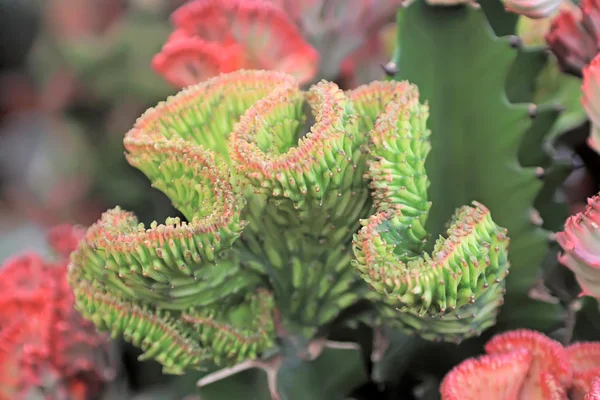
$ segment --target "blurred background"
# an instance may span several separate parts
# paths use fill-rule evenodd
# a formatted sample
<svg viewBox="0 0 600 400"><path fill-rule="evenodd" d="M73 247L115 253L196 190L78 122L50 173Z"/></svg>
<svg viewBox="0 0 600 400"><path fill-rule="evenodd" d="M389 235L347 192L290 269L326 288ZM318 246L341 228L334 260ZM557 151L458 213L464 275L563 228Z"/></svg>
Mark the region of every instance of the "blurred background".
<svg viewBox="0 0 600 400"><path fill-rule="evenodd" d="M179 90L151 68L152 58L159 52L172 31L169 15L186 0L0 0L0 262L23 249L32 248L40 251L44 248L43 233L51 225L67 222L88 226L99 218L101 212L116 205L136 213L142 222L159 221L175 212L162 194L150 188L145 177L125 162L122 143L123 136L144 111ZM319 60L318 73L313 82L322 78L334 80L347 89L384 76L382 66L390 59L393 47L395 10L400 2L392 0L363 7L349 7L345 14L330 9L327 22L305 20L297 21L304 38L321 53L329 55ZM299 8L300 4L290 0L288 10ZM205 70L201 80L215 74ZM272 0L283 4L288 0ZM323 30L319 25L331 27Z"/></svg>

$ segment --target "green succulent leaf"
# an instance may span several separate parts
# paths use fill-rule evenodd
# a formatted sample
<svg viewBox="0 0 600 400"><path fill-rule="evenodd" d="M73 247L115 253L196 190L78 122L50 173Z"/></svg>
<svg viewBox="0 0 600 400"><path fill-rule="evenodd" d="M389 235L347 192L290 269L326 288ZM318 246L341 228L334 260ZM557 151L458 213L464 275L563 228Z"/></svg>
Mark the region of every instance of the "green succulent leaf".
<svg viewBox="0 0 600 400"><path fill-rule="evenodd" d="M361 353L359 349L343 349L325 348L319 358L310 362L294 358L285 360L278 371L277 380L278 394L282 400L343 400L350 394L352 390L367 382L367 375ZM266 373L259 369L251 369L236 375L227 380L216 382L200 389L199 392L202 399L211 400L224 400L240 398L246 398L250 392L253 400L271 400Z"/></svg>
<svg viewBox="0 0 600 400"><path fill-rule="evenodd" d="M508 76L517 56L517 50L512 47L508 37L497 38L489 25L483 11L467 7L445 8L430 7L423 2L416 2L398 13L400 29L398 33L400 56L396 61L399 71L395 79L406 79L418 85L423 99L429 102L431 113L428 126L432 131L432 149L425 166L432 184L429 191L430 198L436 206L431 209L427 229L435 235L444 231L446 220L456 207L474 200L484 203L492 212L497 223L507 228L511 239L510 255L511 273L507 280L507 298L500 318L504 327L528 327L542 329L547 328L560 317L558 306L538 302L528 297L529 289L534 283L548 247L548 232L533 223L531 218L536 197L542 186L536 175L536 168L532 166L524 167L519 164L518 155L524 136L531 125L528 104L513 104L508 101L506 89Z"/></svg>

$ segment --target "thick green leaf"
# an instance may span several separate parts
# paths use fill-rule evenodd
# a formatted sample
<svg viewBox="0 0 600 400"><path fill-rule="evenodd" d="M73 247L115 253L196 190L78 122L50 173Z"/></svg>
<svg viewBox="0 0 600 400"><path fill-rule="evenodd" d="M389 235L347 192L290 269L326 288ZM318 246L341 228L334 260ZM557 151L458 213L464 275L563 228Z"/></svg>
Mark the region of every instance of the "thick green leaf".
<svg viewBox="0 0 600 400"><path fill-rule="evenodd" d="M558 306L542 303L529 298L528 291L535 281L548 247L546 231L532 223L531 218L535 200L543 184L536 176L535 166L521 167L518 156L524 136L538 133L529 131L532 121L529 115L529 104L511 104L507 98L506 85L518 53L512 45L509 37L497 38L491 28L483 11L465 7L442 8L429 6L422 2L416 2L399 13L399 57L396 61L399 71L395 79L406 79L418 85L423 99L429 101L432 150L425 166L432 183L429 192L433 205L427 229L436 236L443 231L445 223L455 209L474 200L481 202L489 208L495 221L508 229L511 240L509 255L512 264L511 273L507 282L507 297L500 319L502 328L527 327L543 330L549 328L560 316ZM540 152L541 143L535 143L531 151Z"/></svg>
<svg viewBox="0 0 600 400"><path fill-rule="evenodd" d="M283 362L279 371L277 381L280 400L340 400L346 398L353 389L365 383L368 380L360 350L325 348L320 356L312 362L304 361L297 358L287 357ZM251 392L252 400L271 400L267 384L267 377L265 372L257 369L252 369L214 383L199 390L202 400L215 400L246 399Z"/></svg>
<svg viewBox="0 0 600 400"><path fill-rule="evenodd" d="M582 82L580 78L570 75L562 73L559 68L557 60L552 56L537 80L537 89L535 95L535 101L539 103L550 104L562 107L564 109L558 121L553 128L549 138L553 139L557 136L581 125L587 120L587 115L581 103L581 86Z"/></svg>

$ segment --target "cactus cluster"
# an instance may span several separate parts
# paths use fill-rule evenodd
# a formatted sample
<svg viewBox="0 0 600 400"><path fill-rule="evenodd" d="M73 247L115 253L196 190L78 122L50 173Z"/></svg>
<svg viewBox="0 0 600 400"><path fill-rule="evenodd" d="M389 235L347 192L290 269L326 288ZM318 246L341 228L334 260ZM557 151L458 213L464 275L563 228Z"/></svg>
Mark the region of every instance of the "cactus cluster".
<svg viewBox="0 0 600 400"><path fill-rule="evenodd" d="M155 358L163 364L166 373L183 373L186 368L200 368L210 362L224 366L273 354L283 337L302 344L323 336L342 311L363 300L371 300L381 317L428 339L460 341L464 337L478 335L493 323L504 294L503 283L508 270L506 230L495 225L488 210L480 204L463 207L455 213L446 237L440 237L431 256L422 249L429 236L424 227L431 203L427 199L428 182L424 164L428 152L427 105L419 102L418 88L407 82L376 82L344 93L335 83L323 81L302 92L293 76L274 72L240 70L191 86L146 112L123 139L129 163L142 171L173 203L185 219L173 218L146 227L132 214L118 208L108 211L88 231L71 258L69 278L82 314L115 336L121 335L144 350L144 358Z"/></svg>
<svg viewBox="0 0 600 400"><path fill-rule="evenodd" d="M71 399L78 400L91 399L101 394L105 384L116 375L110 356L110 348L105 336L97 333L94 325L81 317L74 307L74 297L67 281L67 258L85 231L62 224L49 232L48 241L59 257L56 262L47 261L35 253L30 252L7 259L0 270L0 339L0 399L33 398L40 396L48 400Z"/></svg>
<svg viewBox="0 0 600 400"><path fill-rule="evenodd" d="M526 330L515 330L494 336L485 346L486 355L464 361L447 374L440 388L442 400L467 399L478 399L484 396L499 400L519 399L544 400L593 400L598 394L598 380L600 376L600 342L580 342L565 347L558 342L536 331Z"/></svg>

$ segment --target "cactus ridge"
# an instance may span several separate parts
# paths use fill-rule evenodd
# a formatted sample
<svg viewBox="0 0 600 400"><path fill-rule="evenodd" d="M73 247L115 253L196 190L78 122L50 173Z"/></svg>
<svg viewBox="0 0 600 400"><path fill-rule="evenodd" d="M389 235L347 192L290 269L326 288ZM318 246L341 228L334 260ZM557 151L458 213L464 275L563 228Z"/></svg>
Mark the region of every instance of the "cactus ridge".
<svg viewBox="0 0 600 400"><path fill-rule="evenodd" d="M77 302L77 307L84 317L92 321L101 330L109 330L113 339L123 335L125 340L141 348L145 352L140 356L140 360L155 359L161 363L165 373L176 374L183 374L187 367L199 367L203 361L209 358L209 351L199 346L193 338L190 329L174 318L168 312L156 311L147 306L140 306L134 302L122 300L106 292L101 291L89 284L79 281L75 291Z"/></svg>
<svg viewBox="0 0 600 400"><path fill-rule="evenodd" d="M293 86L297 85L296 81L289 75L270 71L254 71L240 70L233 73L220 75L184 89L177 94L160 103L155 107L149 109L137 120L135 125L128 134L135 137L151 132L159 133L166 138L179 137L190 143L202 145L214 151L226 160L230 160L227 139L235 124L247 109L269 93L282 85Z"/></svg>
<svg viewBox="0 0 600 400"><path fill-rule="evenodd" d="M457 340L478 334L494 322L503 294L504 279L508 273L507 249L509 240L505 230L494 223L488 209L474 201L473 207L464 206L457 210L445 238L441 237L437 240L431 255L422 252L428 236L425 225L431 203L427 199L427 188L429 184L425 170L425 160L430 149L429 138L430 133L426 128L428 107L419 103L417 89L413 87L391 101L376 122L371 135L369 173L377 212L363 222L364 226L354 238L355 266L363 278L392 305L400 311L397 317L401 325L409 330L417 329L421 335L430 336L426 328L434 318L444 318L438 324L448 327L430 335L433 339L442 333ZM478 308L472 305L487 292L494 293L491 299L486 296ZM490 289L490 285L501 287Z"/></svg>
<svg viewBox="0 0 600 400"><path fill-rule="evenodd" d="M187 221L169 217L163 224L152 223L148 230L133 215L118 208L108 211L90 228L71 257L70 282L78 294L80 306L99 327L127 336L175 373L212 361L222 366L261 357L275 345L275 337L283 334L310 340L339 316L340 312L363 299L375 299L381 316L427 338L456 341L478 334L493 323L504 293L503 281L508 269L506 231L493 223L489 211L478 203L457 210L446 239L438 239L432 257L423 252L428 235L425 226L431 203L427 198L428 181L424 163L430 148L426 126L428 107L419 103L418 87L407 82L376 82L344 93L335 83L323 81L302 92L291 76L265 71L237 71L187 88L144 114L124 138L127 161L150 178L153 186L166 194ZM147 346L161 339L160 351Z"/></svg>

